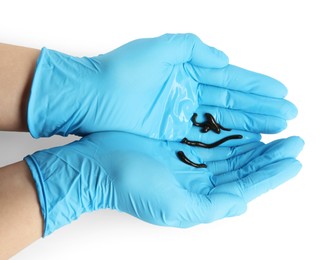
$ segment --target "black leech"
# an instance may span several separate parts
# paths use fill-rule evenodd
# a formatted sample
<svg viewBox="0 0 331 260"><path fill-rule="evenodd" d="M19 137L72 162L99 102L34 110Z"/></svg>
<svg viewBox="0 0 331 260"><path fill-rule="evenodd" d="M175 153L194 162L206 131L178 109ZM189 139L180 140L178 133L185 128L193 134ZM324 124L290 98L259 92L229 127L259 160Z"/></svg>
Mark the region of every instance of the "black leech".
<svg viewBox="0 0 331 260"><path fill-rule="evenodd" d="M201 132L205 133L211 130L216 133L220 135L221 130L227 131L231 131L231 129L223 127L221 124L217 123L213 116L209 113L205 113L205 115L206 121L201 123L200 123L196 121L197 117L197 113L194 113L191 119L192 122L194 126L202 127L201 128ZM187 138L182 139L181 143L187 144L187 145L200 147L205 148L213 148L218 146L230 140L238 139L242 139L244 137L241 135L230 135L215 142L210 144L206 144L201 142L188 140ZM183 162L187 164L196 168L205 168L208 166L205 164L198 164L193 162L187 158L183 151L178 151L177 153L177 157Z"/></svg>
<svg viewBox="0 0 331 260"><path fill-rule="evenodd" d="M187 158L183 151L178 151L177 154L178 158L183 162L187 164L196 168L207 168L207 165L205 164L198 164L193 162Z"/></svg>
<svg viewBox="0 0 331 260"><path fill-rule="evenodd" d="M181 143L187 144L187 145L200 147L207 148L214 148L222 144L227 141L235 139L241 139L244 137L241 135L231 135L221 139L220 140L210 144L206 144L201 142L195 141L191 141L186 138L182 139Z"/></svg>
<svg viewBox="0 0 331 260"><path fill-rule="evenodd" d="M194 126L202 127L201 132L205 133L211 130L216 133L219 134L221 130L228 131L232 130L227 128L226 128L221 125L217 123L213 116L209 113L205 113L206 122L204 122L200 123L196 121L197 115L198 117L197 113L194 113L191 119Z"/></svg>
<svg viewBox="0 0 331 260"><path fill-rule="evenodd" d="M213 125L217 125L221 130L227 131L231 131L231 129L223 127L221 124L217 123L213 116L209 113L206 113L205 116L207 118L207 122Z"/></svg>
<svg viewBox="0 0 331 260"><path fill-rule="evenodd" d="M219 134L220 132L220 125L216 123L216 122L212 116L208 118L206 113L205 115L207 119L207 122L204 122L200 123L196 121L196 119L198 115L195 113L194 113L191 119L194 126L202 127L201 132L205 133L211 130L214 132ZM209 119L213 118L212 119L212 120Z"/></svg>

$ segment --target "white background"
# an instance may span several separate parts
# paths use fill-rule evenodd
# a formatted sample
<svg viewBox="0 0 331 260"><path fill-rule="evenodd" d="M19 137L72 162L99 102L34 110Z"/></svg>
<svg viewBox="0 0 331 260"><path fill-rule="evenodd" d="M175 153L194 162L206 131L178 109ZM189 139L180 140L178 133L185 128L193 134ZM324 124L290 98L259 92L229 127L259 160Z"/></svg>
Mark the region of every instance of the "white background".
<svg viewBox="0 0 331 260"><path fill-rule="evenodd" d="M235 1L182 1L178 0L156 1L96 1L74 1L64 0L50 1L32 1L0 0L0 42L39 48L45 46L74 55L94 55L107 52L135 38L152 37L168 32L191 32L197 34L203 41L224 51L229 55L231 63L272 76L282 81L289 89L288 99L294 102L299 108L299 116L289 123L288 129L281 134L265 137L267 141L291 135L301 135L307 144L299 157L304 167L298 176L277 189L260 197L250 204L247 213L241 216L187 229L164 228L147 224L126 214L107 210L86 214L77 221L36 242L12 259L263 259L331 259L330 244L331 240L330 209L331 192L330 151L330 101L331 53L330 27L331 21L331 10L327 1L318 0L284 1ZM75 139L58 137L34 140L27 134L0 132L0 166L20 160L27 154L43 148L63 144Z"/></svg>

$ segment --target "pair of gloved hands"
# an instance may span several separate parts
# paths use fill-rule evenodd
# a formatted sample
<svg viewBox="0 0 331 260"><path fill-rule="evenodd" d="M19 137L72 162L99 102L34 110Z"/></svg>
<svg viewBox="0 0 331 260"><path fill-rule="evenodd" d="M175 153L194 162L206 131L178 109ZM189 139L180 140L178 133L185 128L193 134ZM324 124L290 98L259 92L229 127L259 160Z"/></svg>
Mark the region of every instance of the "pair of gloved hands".
<svg viewBox="0 0 331 260"><path fill-rule="evenodd" d="M296 107L284 98L288 91L281 83L269 77L228 64L228 58L224 53L201 42L199 38L191 34L168 34L160 37L133 41L109 53L90 58L78 58L43 48L37 63L28 106L28 126L33 137L46 137L56 134L64 135L73 134L83 136L80 140L64 146L37 152L25 158L35 181L44 220L44 236L77 218L84 212L104 208L117 209L154 224L170 226L186 227L244 213L249 201L284 182L296 174L302 166L295 158L303 147L303 141L298 137L278 140L266 145L260 142L260 133L276 133L286 128L286 121L295 117L297 113ZM192 125L191 117L196 112L199 120L203 122L204 114L209 113L217 123L228 129L221 128L220 133L204 132L198 127ZM234 135L240 137L211 149L190 146L180 141L184 139L209 144ZM178 158L179 150L191 161L205 166L197 169Z"/></svg>

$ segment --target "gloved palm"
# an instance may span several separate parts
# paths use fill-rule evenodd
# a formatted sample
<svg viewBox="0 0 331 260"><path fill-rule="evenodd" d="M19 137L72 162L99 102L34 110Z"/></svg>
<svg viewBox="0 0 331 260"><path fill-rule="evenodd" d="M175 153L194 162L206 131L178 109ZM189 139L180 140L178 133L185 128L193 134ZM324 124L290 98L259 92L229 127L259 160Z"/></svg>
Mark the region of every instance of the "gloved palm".
<svg viewBox="0 0 331 260"><path fill-rule="evenodd" d="M273 133L283 130L286 126L286 120L296 116L296 109L294 105L283 99L286 94L286 88L279 82L266 76L229 65L227 56L222 52L203 44L197 37L191 34L173 35L167 34L157 38L136 40L106 54L90 58L78 58L44 48L39 58L33 82L28 110L28 126L33 137L74 134L83 136L92 132L105 131L123 131L163 140L180 140L185 137L199 139L203 137L198 130L192 127L191 117L196 111L199 121L204 121L204 113L211 113L223 127L258 133Z"/></svg>
<svg viewBox="0 0 331 260"><path fill-rule="evenodd" d="M302 148L304 142L298 137L279 140L266 145L258 141L235 147L219 147L212 149L206 149L188 146L180 143L154 140L130 134L117 132L104 132L92 134L68 145L38 152L26 158L35 181L44 218L45 235L79 217L82 213L103 208L108 208L126 212L142 220L159 225L182 227L187 227L241 214L245 211L247 203L264 192L279 185L295 175L302 166L295 158ZM190 160L199 163L205 163L208 168L195 168L180 161L176 155L177 151L183 151Z"/></svg>

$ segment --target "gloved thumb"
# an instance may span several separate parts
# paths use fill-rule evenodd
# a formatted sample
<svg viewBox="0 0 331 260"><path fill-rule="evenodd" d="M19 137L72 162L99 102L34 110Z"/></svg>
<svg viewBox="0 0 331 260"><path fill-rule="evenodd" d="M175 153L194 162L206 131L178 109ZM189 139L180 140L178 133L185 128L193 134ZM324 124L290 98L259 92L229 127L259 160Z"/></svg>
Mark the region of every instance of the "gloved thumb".
<svg viewBox="0 0 331 260"><path fill-rule="evenodd" d="M200 38L193 34L166 34L160 37L165 37L171 49L168 54L169 54L168 58L172 64L184 63L188 62L196 66L208 68L222 68L228 65L229 61L227 55L223 52L213 47L207 45L200 40Z"/></svg>

